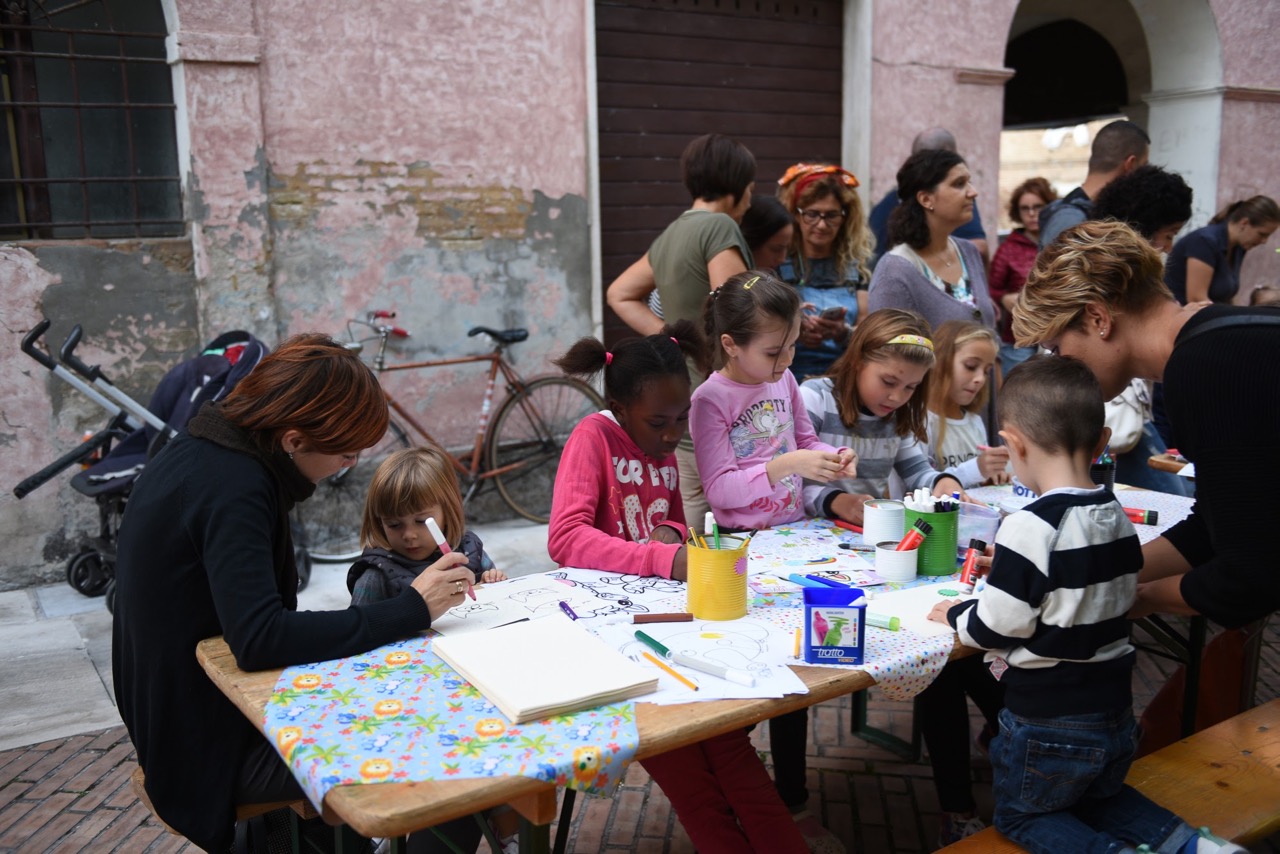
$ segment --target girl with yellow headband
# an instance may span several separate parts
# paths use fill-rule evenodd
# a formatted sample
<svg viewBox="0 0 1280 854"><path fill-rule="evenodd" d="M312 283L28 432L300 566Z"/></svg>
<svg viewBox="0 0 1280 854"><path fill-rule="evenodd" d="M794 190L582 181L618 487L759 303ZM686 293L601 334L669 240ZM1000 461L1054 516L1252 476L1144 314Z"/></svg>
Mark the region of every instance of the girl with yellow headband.
<svg viewBox="0 0 1280 854"><path fill-rule="evenodd" d="M810 515L839 518L861 526L865 501L886 496L890 475L896 473L908 490L925 487L940 496L963 490L955 476L934 469L927 454L927 408L936 363L935 346L928 324L918 313L899 309L883 309L870 314L858 326L844 355L837 361L830 376L804 382L800 390L814 427L822 441L850 446L859 456L857 477L824 484L805 484L806 510ZM989 743L1003 698L999 685L977 656L948 663L915 704L920 729L927 747L940 807L939 846L951 843L982 828L972 793L967 694L990 722L982 737Z"/></svg>

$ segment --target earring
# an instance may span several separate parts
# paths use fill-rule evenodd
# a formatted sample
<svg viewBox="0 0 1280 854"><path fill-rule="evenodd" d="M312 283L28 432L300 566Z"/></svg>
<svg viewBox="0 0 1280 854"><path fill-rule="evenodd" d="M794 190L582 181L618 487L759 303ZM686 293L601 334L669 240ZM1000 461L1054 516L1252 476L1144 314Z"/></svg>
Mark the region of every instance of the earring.
<svg viewBox="0 0 1280 854"><path fill-rule="evenodd" d="M935 211L934 210L934 207L932 206L931 206L926 209L931 212Z"/></svg>
<svg viewBox="0 0 1280 854"><path fill-rule="evenodd" d="M287 452L287 455L291 461L294 459L294 454L291 452Z"/></svg>

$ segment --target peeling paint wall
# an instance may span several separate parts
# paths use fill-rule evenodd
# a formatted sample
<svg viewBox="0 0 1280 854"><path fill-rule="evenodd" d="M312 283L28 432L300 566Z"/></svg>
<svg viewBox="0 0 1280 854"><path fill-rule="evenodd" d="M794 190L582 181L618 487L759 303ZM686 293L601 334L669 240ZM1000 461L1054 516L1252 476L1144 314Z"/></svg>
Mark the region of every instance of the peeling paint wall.
<svg viewBox="0 0 1280 854"><path fill-rule="evenodd" d="M587 204L585 38L582 8L557 2L464 4L379 3L351 16L316 16L304 0L263 0L259 7L262 22L265 137L270 173L268 189L275 294L283 327L341 333L344 321L374 309L394 309L412 337L395 343L392 360L418 360L479 352L484 341L465 336L470 326L528 327L531 338L513 350L522 373L550 371L547 359L592 328ZM480 400L482 367L464 366L388 378L388 388L448 445L468 442Z"/></svg>

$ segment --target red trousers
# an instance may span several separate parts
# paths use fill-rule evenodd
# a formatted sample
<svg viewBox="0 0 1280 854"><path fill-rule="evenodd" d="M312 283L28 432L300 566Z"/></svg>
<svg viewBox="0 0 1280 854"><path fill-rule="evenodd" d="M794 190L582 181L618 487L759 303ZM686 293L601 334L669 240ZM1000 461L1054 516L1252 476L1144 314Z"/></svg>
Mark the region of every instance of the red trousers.
<svg viewBox="0 0 1280 854"><path fill-rule="evenodd" d="M748 851L773 854L808 854L807 845L750 741L747 730L735 730L699 743L642 760L642 764L668 797L688 835L700 854L743 854Z"/></svg>

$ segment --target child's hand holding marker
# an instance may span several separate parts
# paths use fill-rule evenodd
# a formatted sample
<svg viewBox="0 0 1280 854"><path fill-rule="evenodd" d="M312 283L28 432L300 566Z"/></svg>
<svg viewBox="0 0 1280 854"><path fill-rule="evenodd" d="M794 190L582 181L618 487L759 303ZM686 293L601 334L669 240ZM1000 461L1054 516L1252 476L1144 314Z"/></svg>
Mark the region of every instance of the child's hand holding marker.
<svg viewBox="0 0 1280 854"><path fill-rule="evenodd" d="M826 483L841 476L849 462L839 454L813 449L802 449L789 452L773 458L765 466L770 485L774 485L784 478L792 474L821 483Z"/></svg>
<svg viewBox="0 0 1280 854"><path fill-rule="evenodd" d="M426 518L426 525L430 534L434 538L444 557L449 557L453 551L447 540L444 536L436 520L432 517ZM476 598L472 583L472 577L468 576L465 581L466 585L466 594L474 601ZM464 554L462 563L466 563L466 558ZM460 587L458 592L462 592Z"/></svg>

